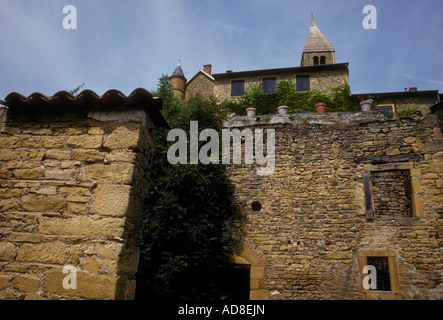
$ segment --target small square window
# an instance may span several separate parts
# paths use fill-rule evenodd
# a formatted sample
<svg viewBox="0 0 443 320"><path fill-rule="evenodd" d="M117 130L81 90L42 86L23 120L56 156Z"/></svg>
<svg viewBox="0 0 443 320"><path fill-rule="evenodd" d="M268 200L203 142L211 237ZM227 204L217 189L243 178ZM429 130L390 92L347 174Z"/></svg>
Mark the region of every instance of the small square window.
<svg viewBox="0 0 443 320"><path fill-rule="evenodd" d="M231 82L231 96L243 96L245 91L244 92L245 86L245 81L243 80L234 80L232 81Z"/></svg>
<svg viewBox="0 0 443 320"><path fill-rule="evenodd" d="M263 78L262 82L263 86L263 93L266 94L271 93L275 93L276 89L276 77L270 77L266 78Z"/></svg>
<svg viewBox="0 0 443 320"><path fill-rule="evenodd" d="M310 91L310 79L309 75L297 75L296 78L296 91Z"/></svg>
<svg viewBox="0 0 443 320"><path fill-rule="evenodd" d="M376 270L376 284L375 288L370 290L383 291L391 291L391 284L389 270L389 266L388 257L369 257L368 255L367 260L367 264L370 265L374 266Z"/></svg>
<svg viewBox="0 0 443 320"><path fill-rule="evenodd" d="M360 288L363 299L374 300L382 300L386 299L391 300L403 299L401 295L396 261L396 253L391 250L363 250L357 252L359 268L361 273L360 284Z"/></svg>

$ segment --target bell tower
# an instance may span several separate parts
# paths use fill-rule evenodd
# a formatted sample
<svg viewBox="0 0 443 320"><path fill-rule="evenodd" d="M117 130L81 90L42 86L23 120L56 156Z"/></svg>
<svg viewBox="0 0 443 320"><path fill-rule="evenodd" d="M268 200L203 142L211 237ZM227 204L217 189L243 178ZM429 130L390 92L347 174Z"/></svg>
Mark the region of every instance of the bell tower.
<svg viewBox="0 0 443 320"><path fill-rule="evenodd" d="M303 51L302 56L301 62L301 66L309 66L325 64L335 64L335 50L319 29L312 18L311 23L308 34Z"/></svg>
<svg viewBox="0 0 443 320"><path fill-rule="evenodd" d="M187 79L185 77L183 71L181 67L180 60L179 60L178 64L173 73L169 78L171 87L174 94L178 96L180 100L184 100L185 98L185 91Z"/></svg>

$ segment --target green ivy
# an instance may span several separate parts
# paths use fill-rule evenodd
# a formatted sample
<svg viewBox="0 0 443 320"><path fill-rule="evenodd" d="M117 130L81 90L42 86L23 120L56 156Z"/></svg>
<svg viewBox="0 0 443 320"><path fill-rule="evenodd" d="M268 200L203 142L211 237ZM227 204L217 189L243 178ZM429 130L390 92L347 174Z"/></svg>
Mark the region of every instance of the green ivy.
<svg viewBox="0 0 443 320"><path fill-rule="evenodd" d="M244 115L247 107L255 107L257 110L257 115L261 115L277 112L277 107L281 105L285 105L289 107L289 113L297 113L303 110L310 112L315 112L314 104L318 102L325 102L328 104L327 109L328 112L337 112L356 111L360 110L358 105L352 102L351 98L350 85L346 82L339 86L326 90L314 90L303 92L298 92L293 81L287 79L283 79L277 82L276 88L276 92L271 94L264 94L261 83L255 85L246 90L244 96L236 99L227 99L221 102L220 105L226 114L233 114Z"/></svg>
<svg viewBox="0 0 443 320"><path fill-rule="evenodd" d="M222 165L184 164L171 165L167 160L167 151L172 142L166 141L168 130L159 129L155 138L154 156L150 166L150 183L148 196L145 200L145 207L142 227L141 252L137 282L136 299L183 299L187 300L208 299L230 299L230 294L224 278L233 265L231 260L239 243L228 226L232 223L241 221L238 209L233 203L233 189ZM159 86L155 94L160 96L164 103L164 115L171 127L185 130L189 134L189 122L193 120L198 121L199 129L211 128L221 132L221 118L218 105L215 100L205 100L198 95L185 102L177 100L170 89L167 75L159 79Z"/></svg>

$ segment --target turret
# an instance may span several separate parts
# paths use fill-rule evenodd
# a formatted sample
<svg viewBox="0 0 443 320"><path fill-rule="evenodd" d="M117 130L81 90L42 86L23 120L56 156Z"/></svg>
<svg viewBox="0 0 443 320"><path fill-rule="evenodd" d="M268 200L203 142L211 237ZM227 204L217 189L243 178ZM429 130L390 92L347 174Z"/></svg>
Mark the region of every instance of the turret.
<svg viewBox="0 0 443 320"><path fill-rule="evenodd" d="M187 79L185 77L183 71L181 67L180 60L179 60L178 64L173 73L169 78L171 87L174 94L178 96L180 100L184 100L185 98L185 91Z"/></svg>

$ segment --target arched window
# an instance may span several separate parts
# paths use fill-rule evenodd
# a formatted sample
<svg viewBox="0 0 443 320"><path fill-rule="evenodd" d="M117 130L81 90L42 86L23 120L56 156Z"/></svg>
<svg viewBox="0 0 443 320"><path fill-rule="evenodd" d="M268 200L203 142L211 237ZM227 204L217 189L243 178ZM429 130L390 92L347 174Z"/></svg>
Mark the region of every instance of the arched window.
<svg viewBox="0 0 443 320"><path fill-rule="evenodd" d="M325 56L321 56L320 60L320 64L325 64L326 62L326 57Z"/></svg>
<svg viewBox="0 0 443 320"><path fill-rule="evenodd" d="M314 56L313 61L314 65L318 65L319 63L319 61L318 56Z"/></svg>

